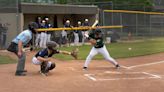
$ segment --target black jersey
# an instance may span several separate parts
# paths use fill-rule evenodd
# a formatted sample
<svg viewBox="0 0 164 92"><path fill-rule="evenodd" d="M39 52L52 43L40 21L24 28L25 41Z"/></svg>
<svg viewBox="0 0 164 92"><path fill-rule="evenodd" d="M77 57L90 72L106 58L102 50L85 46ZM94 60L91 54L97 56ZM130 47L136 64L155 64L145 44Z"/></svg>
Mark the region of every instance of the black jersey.
<svg viewBox="0 0 164 92"><path fill-rule="evenodd" d="M52 57L53 54L58 54L60 52L58 50L54 50L50 53L48 53L48 49L46 48L41 50L34 56L37 57L39 56L44 58L47 57Z"/></svg>
<svg viewBox="0 0 164 92"><path fill-rule="evenodd" d="M89 38L94 39L96 40L96 44L93 46L96 48L100 48L104 46L103 38L103 34L101 33L100 32L98 37L97 37L94 31L93 29L93 31L89 33Z"/></svg>

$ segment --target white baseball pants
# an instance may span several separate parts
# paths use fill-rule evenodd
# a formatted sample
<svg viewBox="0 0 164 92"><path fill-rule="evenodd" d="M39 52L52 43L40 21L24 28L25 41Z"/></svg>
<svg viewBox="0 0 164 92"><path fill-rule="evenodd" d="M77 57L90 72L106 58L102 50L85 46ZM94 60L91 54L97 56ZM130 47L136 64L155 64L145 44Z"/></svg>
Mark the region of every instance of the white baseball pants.
<svg viewBox="0 0 164 92"><path fill-rule="evenodd" d="M40 38L41 36L40 41L40 47L42 48L46 48L47 37L47 33L45 32L41 32L41 34Z"/></svg>
<svg viewBox="0 0 164 92"><path fill-rule="evenodd" d="M42 62L40 61L35 57L32 58L32 63L36 65L41 65ZM51 67L52 62L50 60L47 65L49 66L47 67Z"/></svg>
<svg viewBox="0 0 164 92"><path fill-rule="evenodd" d="M105 45L101 48L97 48L93 47L92 48L88 56L87 57L85 62L84 67L88 67L89 64L93 57L99 53L103 55L106 60L110 62L114 65L117 65L118 64L115 59L112 58L108 52Z"/></svg>

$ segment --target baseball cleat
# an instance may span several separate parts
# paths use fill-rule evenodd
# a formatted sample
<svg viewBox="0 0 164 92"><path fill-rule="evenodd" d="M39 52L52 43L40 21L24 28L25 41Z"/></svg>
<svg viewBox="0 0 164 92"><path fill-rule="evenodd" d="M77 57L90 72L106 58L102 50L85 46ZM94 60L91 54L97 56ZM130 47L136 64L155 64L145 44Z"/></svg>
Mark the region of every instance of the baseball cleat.
<svg viewBox="0 0 164 92"><path fill-rule="evenodd" d="M120 67L120 65L118 63L115 67L117 68L115 69L119 69Z"/></svg>
<svg viewBox="0 0 164 92"><path fill-rule="evenodd" d="M49 75L46 73L41 73L41 75L46 77L47 76Z"/></svg>
<svg viewBox="0 0 164 92"><path fill-rule="evenodd" d="M83 67L83 70L87 70L87 67Z"/></svg>
<svg viewBox="0 0 164 92"><path fill-rule="evenodd" d="M26 74L22 73L15 73L15 76L26 76Z"/></svg>
<svg viewBox="0 0 164 92"><path fill-rule="evenodd" d="M22 71L16 71L15 74L15 76L26 76L26 74Z"/></svg>
<svg viewBox="0 0 164 92"><path fill-rule="evenodd" d="M46 73L42 73L44 72L39 71L42 76L48 76L48 74Z"/></svg>

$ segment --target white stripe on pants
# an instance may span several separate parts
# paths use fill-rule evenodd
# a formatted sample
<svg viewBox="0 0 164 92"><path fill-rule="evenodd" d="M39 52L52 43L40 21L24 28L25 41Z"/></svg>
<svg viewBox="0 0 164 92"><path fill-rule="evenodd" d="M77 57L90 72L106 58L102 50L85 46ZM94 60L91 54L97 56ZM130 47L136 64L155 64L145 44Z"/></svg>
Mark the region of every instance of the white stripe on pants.
<svg viewBox="0 0 164 92"><path fill-rule="evenodd" d="M84 67L88 67L89 64L93 57L99 53L103 55L106 60L110 62L114 65L117 65L119 63L115 62L117 61L113 59L108 52L105 45L101 48L97 48L93 47L92 48L88 56L87 57L85 62Z"/></svg>

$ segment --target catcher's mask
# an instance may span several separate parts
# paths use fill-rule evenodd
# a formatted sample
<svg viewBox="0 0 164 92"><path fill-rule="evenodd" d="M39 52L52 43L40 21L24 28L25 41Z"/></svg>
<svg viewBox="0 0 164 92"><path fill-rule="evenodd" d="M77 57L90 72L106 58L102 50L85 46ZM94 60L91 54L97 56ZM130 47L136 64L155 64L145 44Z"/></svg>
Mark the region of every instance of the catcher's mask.
<svg viewBox="0 0 164 92"><path fill-rule="evenodd" d="M49 43L48 41L46 45L48 49L52 50L56 48L57 47L57 43L53 41L49 41Z"/></svg>
<svg viewBox="0 0 164 92"><path fill-rule="evenodd" d="M36 33L36 30L38 27L37 23L33 22L30 22L28 26L29 30L33 31L32 32L32 33Z"/></svg>

